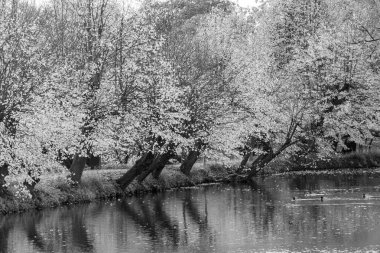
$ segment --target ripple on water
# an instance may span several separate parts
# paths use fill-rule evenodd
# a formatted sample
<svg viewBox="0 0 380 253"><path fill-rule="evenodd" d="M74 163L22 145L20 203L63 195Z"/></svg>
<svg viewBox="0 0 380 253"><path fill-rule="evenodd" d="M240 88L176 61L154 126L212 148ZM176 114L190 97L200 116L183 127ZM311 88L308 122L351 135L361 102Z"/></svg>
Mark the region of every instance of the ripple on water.
<svg viewBox="0 0 380 253"><path fill-rule="evenodd" d="M380 226L380 199L363 199L361 194L378 195L376 184L380 185L380 178L319 176L313 177L296 177L276 178L275 184L271 178L258 182L256 189L246 185L214 185L200 186L137 197L131 197L117 201L111 201L53 209L19 215L0 216L0 249L7 248L9 252L135 252L308 252L347 252L379 250ZM306 200L291 201L293 196ZM323 201L317 198L323 195ZM358 182L364 185L359 187Z"/></svg>

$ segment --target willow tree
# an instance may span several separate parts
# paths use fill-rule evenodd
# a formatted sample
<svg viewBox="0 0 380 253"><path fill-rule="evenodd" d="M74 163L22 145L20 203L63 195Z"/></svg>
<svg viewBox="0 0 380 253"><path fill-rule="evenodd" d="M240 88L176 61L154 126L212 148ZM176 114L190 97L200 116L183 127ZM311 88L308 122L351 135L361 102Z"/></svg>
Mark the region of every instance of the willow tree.
<svg viewBox="0 0 380 253"><path fill-rule="evenodd" d="M114 50L114 66L111 71L113 86L116 92L116 106L118 113L113 115L113 123L111 127L116 145L122 152L134 150L138 150L141 155L130 170L116 181L124 190L137 176L141 182L149 174L157 170L162 170L168 161L174 154L173 146L177 146L182 142L180 137L175 131L179 119L185 117L179 101L181 90L176 87L173 69L162 54L162 47L164 40L156 31L153 23L148 19L151 9L146 12L133 14L120 20L117 39Z"/></svg>
<svg viewBox="0 0 380 253"><path fill-rule="evenodd" d="M241 56L251 54L253 58L239 59L249 67L242 74L238 84L252 96L256 101L245 100L246 106L252 109L245 119L246 124L242 124L242 139L254 136L266 144L256 149L258 155L248 170L248 177L254 176L273 160L286 151L293 152L300 148L299 144L312 139L320 155L331 148L332 140L339 141L339 136L349 134L357 142L363 141L369 135L368 126L375 121L370 118L376 111L373 106L378 100L377 73L370 68L368 54L370 48L362 44L352 44L359 32L356 26L359 22L354 16L346 15L351 12L340 8L333 8L324 1L272 1L258 26L258 31L253 39L253 45L242 51Z"/></svg>
<svg viewBox="0 0 380 253"><path fill-rule="evenodd" d="M0 194L4 194L4 189L5 177L9 175L21 175L25 179L35 166L41 165L40 161L34 158L34 153L30 151L36 148L28 138L28 133L23 131L20 122L23 113L28 110L28 106L34 99L35 95L41 93L40 84L44 79L46 68L43 56L43 48L46 42L42 33L36 28L39 21L38 10L27 4L17 1L2 1L0 13L0 121ZM19 179L21 186L23 181ZM34 177L29 180L34 181Z"/></svg>
<svg viewBox="0 0 380 253"><path fill-rule="evenodd" d="M151 133L147 136L141 133L139 143L145 146L141 157L132 168L118 182L124 188L136 177L141 183L150 173L157 178L170 159L176 156L178 151L187 151L187 155L180 169L188 175L193 165L207 145L207 137L216 118L230 110L230 104L233 94L233 90L229 88L229 81L224 75L225 66L230 54L229 41L231 37L238 33L234 29L238 19L231 9L225 11L219 9L220 1L188 3L180 6L179 2L163 3L144 6L148 20L162 40L162 44L157 55L167 63L166 69L170 70L171 82L173 86L166 92L172 96L171 102L172 106L160 112L156 110L156 100L147 97L149 111L141 115L151 115L147 118L140 118L140 125L145 133ZM212 11L211 5L215 5L217 10ZM150 90L144 94L151 96L152 94ZM170 74L162 74L160 78L167 76ZM170 10L175 9L179 12L174 12ZM179 25L174 28L173 23ZM155 128L151 127L154 122Z"/></svg>
<svg viewBox="0 0 380 253"><path fill-rule="evenodd" d="M45 31L49 39L51 54L50 58L52 66L49 79L53 96L62 104L63 113L68 114L72 113L78 116L76 122L81 122L80 135L75 137L71 143L60 150L61 158L69 160L68 168L70 172L70 177L75 184L79 182L88 157L96 153L94 135L98 126L107 116L109 104L113 101L110 92L109 78L107 74L110 65L113 37L116 7L116 3L109 1L65 1L53 1L50 5L45 7L49 13L48 17L51 22L44 24ZM46 29L50 26L50 30Z"/></svg>
<svg viewBox="0 0 380 253"><path fill-rule="evenodd" d="M217 119L232 111L232 101L235 95L235 89L230 85L233 75L227 76L226 67L228 66L233 49L231 41L237 38L242 37L247 25L243 12L232 3L227 1L197 1L193 2L173 1L172 2L156 4L162 13L155 21L156 25L156 30L166 38L163 50L166 58L173 66L178 83L178 87L183 91L180 96L183 107L186 111L186 118L182 119L176 132L186 140L186 145L182 145L182 153L187 154L183 157L180 170L185 174L189 174L194 164L202 153L207 149L216 149L208 144L212 130L218 123Z"/></svg>

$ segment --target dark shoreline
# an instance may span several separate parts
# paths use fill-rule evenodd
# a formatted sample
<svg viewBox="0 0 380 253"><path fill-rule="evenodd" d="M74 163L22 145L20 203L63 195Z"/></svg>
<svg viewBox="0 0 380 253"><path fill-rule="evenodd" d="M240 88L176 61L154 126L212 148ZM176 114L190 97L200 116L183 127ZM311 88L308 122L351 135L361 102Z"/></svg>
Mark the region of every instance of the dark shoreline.
<svg viewBox="0 0 380 253"><path fill-rule="evenodd" d="M12 196L6 198L0 198L0 215L25 212L27 210L51 208L67 205L92 202L98 200L108 200L128 196L144 194L150 192L157 192L184 187L193 186L206 183L220 183L230 181L231 168L222 166L209 169L197 169L191 172L191 176L187 177L178 170L171 168L164 170L162 174L158 180L149 177L141 184L133 182L123 192L116 183L116 179L126 172L123 170L111 170L85 171L81 184L75 187L71 186L64 180L64 176L53 178L48 177L36 186L33 198L25 198L23 199Z"/></svg>
<svg viewBox="0 0 380 253"><path fill-rule="evenodd" d="M208 183L218 183L245 182L234 173L234 169L223 166L214 166L213 168L205 169L195 169L188 178L177 170L172 168L164 171L159 179L155 180L149 177L144 181L142 185L134 182L123 192L118 186L114 180L125 172L125 170L110 170L86 171L81 184L73 188L58 178L50 180L45 180L45 182L37 185L35 195L33 199L23 199L12 197L5 199L0 199L0 215L24 212L30 210L39 210L47 208L84 203L88 203L101 200L110 200L124 197L168 190L198 185ZM263 175L257 177L304 175L327 174L373 174L380 173L380 168L370 168L366 169L350 169L328 170L314 170L292 171Z"/></svg>

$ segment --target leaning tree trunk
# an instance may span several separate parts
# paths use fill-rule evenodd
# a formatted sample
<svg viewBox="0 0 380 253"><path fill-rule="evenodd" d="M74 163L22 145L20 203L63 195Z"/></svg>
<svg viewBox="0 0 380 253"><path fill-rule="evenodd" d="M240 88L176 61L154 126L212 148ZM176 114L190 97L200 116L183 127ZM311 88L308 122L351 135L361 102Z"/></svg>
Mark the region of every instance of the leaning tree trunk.
<svg viewBox="0 0 380 253"><path fill-rule="evenodd" d="M271 161L276 157L274 153L270 152L272 153L263 154L258 156L258 158L254 161L250 167L250 171L248 174L248 178L254 177L255 176Z"/></svg>
<svg viewBox="0 0 380 253"><path fill-rule="evenodd" d="M6 180L5 182L5 178L8 174L9 176L8 164L2 164L4 165L0 166L0 197L3 197L7 195L8 193L8 191L6 187L5 186Z"/></svg>
<svg viewBox="0 0 380 253"><path fill-rule="evenodd" d="M171 154L165 154L163 158L161 159L161 163L155 168L154 169L152 173L153 178L158 179L165 166L166 166L171 158L173 158L173 155Z"/></svg>
<svg viewBox="0 0 380 253"><path fill-rule="evenodd" d="M156 155L149 167L144 169L144 171L139 175L137 179L140 183L145 180L146 177L151 173L152 173L153 177L157 179L162 171L163 169L173 156L171 151L165 153Z"/></svg>
<svg viewBox="0 0 380 253"><path fill-rule="evenodd" d="M254 161L250 167L250 171L247 176L248 180L249 179L257 175L264 167L278 156L286 149L293 144L288 140L275 152L273 152L273 149L270 149L266 154L262 154L258 156L258 158Z"/></svg>
<svg viewBox="0 0 380 253"><path fill-rule="evenodd" d="M193 166L197 160L201 152L197 150L191 150L186 158L182 163L180 167L180 171L186 175L190 175L190 172Z"/></svg>
<svg viewBox="0 0 380 253"><path fill-rule="evenodd" d="M247 163L251 155L251 152L248 152L244 154L243 157L243 158L237 170L237 173L241 173L246 166Z"/></svg>
<svg viewBox="0 0 380 253"><path fill-rule="evenodd" d="M126 172L123 176L116 181L119 185L123 191L137 176L138 176L143 172L145 168L149 167L152 163L154 159L154 156L152 152L146 152L142 157L137 160L133 167Z"/></svg>
<svg viewBox="0 0 380 253"><path fill-rule="evenodd" d="M73 181L74 184L78 184L80 181L85 167L86 161L87 158L79 155L80 154L75 154L74 157L72 164L69 170L70 172L69 178Z"/></svg>

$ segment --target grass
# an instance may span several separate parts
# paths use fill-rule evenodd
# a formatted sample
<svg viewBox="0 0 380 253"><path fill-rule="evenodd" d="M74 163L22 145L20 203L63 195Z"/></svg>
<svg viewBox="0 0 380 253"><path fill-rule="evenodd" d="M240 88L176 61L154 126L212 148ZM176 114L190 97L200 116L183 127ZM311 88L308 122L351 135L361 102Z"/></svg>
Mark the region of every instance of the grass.
<svg viewBox="0 0 380 253"><path fill-rule="evenodd" d="M376 152L360 153L358 152L346 154L340 157L333 158L329 161L325 162L321 162L318 166L320 168L328 169L335 168L367 168L380 167L380 152L378 151Z"/></svg>
<svg viewBox="0 0 380 253"><path fill-rule="evenodd" d="M351 171L363 171L363 170L367 171L372 168L380 168L380 151L372 151L363 153L357 152L334 156L323 160L310 160L309 165L305 164L300 165L292 162L286 158L280 157L276 159L267 165L265 169L262 173L266 175L271 175L279 173L288 173L300 171L327 171L331 172L344 170L348 172Z"/></svg>
<svg viewBox="0 0 380 253"><path fill-rule="evenodd" d="M363 169L380 167L380 151L374 151L372 152L367 152L363 153L357 152L349 153L338 156L331 157L328 159L315 161L313 166L308 167L304 166L297 167L295 166L289 170L303 170L307 169L318 170L329 170L352 169Z"/></svg>
<svg viewBox="0 0 380 253"><path fill-rule="evenodd" d="M189 177L186 176L179 171L179 165L170 165L166 166L158 180L154 179L150 176L141 184L134 181L123 191L116 185L116 180L126 172L127 166L107 166L102 170L86 170L83 175L81 184L75 187L70 186L64 174L52 174L43 176L40 182L36 186L35 193L33 198L25 198L15 197L15 191L11 189L11 195L6 198L0 198L0 213L7 214L5 213L21 212L30 209L39 209L94 201L104 199L120 198L127 195L133 195L151 192L196 185L204 183L221 182L229 182L235 179L231 175L235 173L236 166L219 164L214 162L205 166L202 162L195 164ZM295 167L289 169L287 161L279 159L272 163L264 170L265 174L273 174L286 172L290 174L300 172L309 173L311 169L315 172L327 173L336 172L359 172L372 167L380 167L380 151L368 153L351 153L338 157L334 157L327 161L316 161L316 167L297 168Z"/></svg>
<svg viewBox="0 0 380 253"><path fill-rule="evenodd" d="M104 170L86 170L83 175L81 183L76 187L71 186L66 179L65 175L45 175L36 186L33 198L27 198L15 197L15 192L5 199L0 197L0 213L4 214L16 212L21 212L30 209L39 209L79 203L84 203L104 199L120 198L124 196L133 195L182 187L191 186L204 183L224 181L233 170L229 167L220 165L210 165L205 168L200 164L196 164L188 177L183 174L179 171L179 165L170 165L165 168L158 180L154 179L150 176L141 184L133 181L123 192L114 181L127 171L121 168L115 169L108 168Z"/></svg>

